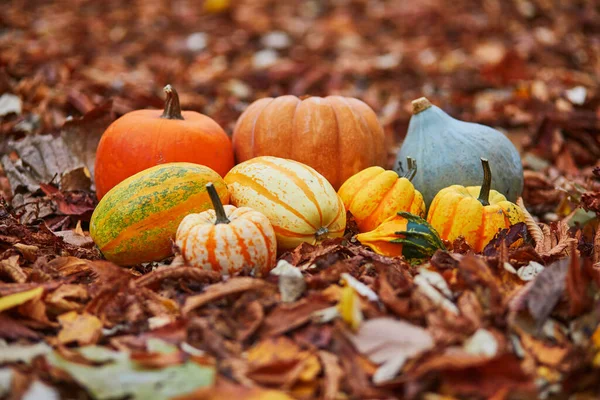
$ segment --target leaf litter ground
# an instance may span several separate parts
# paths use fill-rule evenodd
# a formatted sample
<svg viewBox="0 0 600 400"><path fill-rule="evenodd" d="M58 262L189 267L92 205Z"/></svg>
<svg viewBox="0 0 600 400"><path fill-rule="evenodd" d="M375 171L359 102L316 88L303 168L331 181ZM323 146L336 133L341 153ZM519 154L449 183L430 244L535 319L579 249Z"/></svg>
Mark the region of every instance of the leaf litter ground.
<svg viewBox="0 0 600 400"><path fill-rule="evenodd" d="M6 28L0 38L2 166L0 184L4 199L0 209L0 398L270 398L428 398L597 398L600 393L600 234L597 227L600 203L600 100L598 72L600 68L600 12L593 2L492 1L362 2L304 2L293 5L265 0L207 1L207 7L185 2L146 1L127 8L117 2L8 3L0 5L0 18ZM237 117L251 101L264 96L345 94L363 99L377 111L386 132L391 163L408 124L410 100L425 95L455 117L503 128L521 150L525 169L524 205L531 213L527 221L501 233L479 255L459 239L420 266L377 255L352 240L355 231L351 216L346 236L317 246L303 245L281 257L276 271L263 281L247 273L228 278L187 266L179 256L157 263L124 269L102 260L86 229L96 202L92 177L95 147L104 128L117 117L136 108L162 107L161 88L168 82L179 88L184 108L207 113L230 132Z"/></svg>

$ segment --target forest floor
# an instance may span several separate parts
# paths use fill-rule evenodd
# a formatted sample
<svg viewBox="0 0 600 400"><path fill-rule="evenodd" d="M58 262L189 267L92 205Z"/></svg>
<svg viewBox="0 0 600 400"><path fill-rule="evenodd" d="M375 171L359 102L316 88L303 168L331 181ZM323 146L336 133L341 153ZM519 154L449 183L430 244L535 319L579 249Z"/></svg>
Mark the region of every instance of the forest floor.
<svg viewBox="0 0 600 400"><path fill-rule="evenodd" d="M597 1L526 0L316 1L237 0L165 1L20 0L0 3L0 187L3 199L0 205L0 398L190 398L342 399L346 398L477 399L596 399L600 397L600 232L600 7ZM259 279L244 275L228 278L187 266L179 255L163 261L124 269L104 260L88 234L89 220L97 202L92 181L96 145L105 128L118 117L135 109L162 108L166 83L178 88L183 109L201 112L216 120L230 135L240 113L256 98L283 95L342 95L360 98L375 110L386 133L390 168L409 124L411 100L424 96L455 118L490 125L505 132L520 150L526 174L523 201L532 219L501 233L481 254L475 254L464 241L456 241L422 265L410 265L402 259L379 256L352 240L352 223L344 239L331 240L317 246L304 245L280 257L302 271L302 277ZM346 287L351 287L364 320L357 331L338 312Z"/></svg>

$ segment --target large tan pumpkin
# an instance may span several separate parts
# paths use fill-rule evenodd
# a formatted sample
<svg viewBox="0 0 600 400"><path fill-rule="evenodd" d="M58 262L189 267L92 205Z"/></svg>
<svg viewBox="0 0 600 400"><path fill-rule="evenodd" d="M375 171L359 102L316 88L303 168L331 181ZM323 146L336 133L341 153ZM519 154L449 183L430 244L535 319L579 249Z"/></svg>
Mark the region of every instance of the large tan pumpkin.
<svg viewBox="0 0 600 400"><path fill-rule="evenodd" d="M297 161L312 167L327 179L332 185L337 190L345 180L369 166L383 166L385 159L384 132L374 111L367 105L358 99L338 96L299 98L295 96L287 95L275 98L263 98L252 103L238 119L233 134L233 146L237 162L240 163L258 156L273 156Z"/></svg>

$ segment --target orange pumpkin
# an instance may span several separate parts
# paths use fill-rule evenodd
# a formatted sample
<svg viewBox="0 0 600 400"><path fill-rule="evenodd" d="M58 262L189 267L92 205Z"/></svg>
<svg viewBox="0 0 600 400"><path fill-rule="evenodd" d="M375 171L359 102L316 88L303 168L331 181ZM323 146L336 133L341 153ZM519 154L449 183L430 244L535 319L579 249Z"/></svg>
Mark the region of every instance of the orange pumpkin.
<svg viewBox="0 0 600 400"><path fill-rule="evenodd" d="M298 98L290 95L273 98L263 98L252 103L238 119L233 134L233 146L237 162L240 163L258 156L272 156L298 161L313 168L327 179L336 190L348 178L367 167L384 164L385 160L384 132L373 110L363 102L357 99L338 96Z"/></svg>
<svg viewBox="0 0 600 400"><path fill-rule="evenodd" d="M230 205L223 206L216 190L211 182L205 186L213 203L214 210L208 210L198 214L190 214L183 219L179 226L176 236L176 243L181 250L184 258L190 265L219 272L225 275L233 274L241 271L245 267L251 268L260 275L266 275L274 266L276 259L276 240L275 233L268 218L259 212L247 207L236 208Z"/></svg>
<svg viewBox="0 0 600 400"><path fill-rule="evenodd" d="M425 217L425 206L423 197L419 191L415 189L411 181L416 171L416 162L409 158L409 170L406 176L401 177L394 171L384 169L380 167L370 167L349 178L338 191L346 209L352 213L360 231L365 232L371 231L378 227L381 223L398 212L405 211L421 217Z"/></svg>
<svg viewBox="0 0 600 400"><path fill-rule="evenodd" d="M127 178L141 171L159 164L174 162L189 162L208 166L223 177L233 166L234 161L231 141L223 129L212 119L199 113L190 111L181 111L178 95L174 88L168 85L164 88L167 97L164 111L156 110L137 110L126 114L112 123L103 134L98 146L94 171L97 194L99 200L113 187Z"/></svg>
<svg viewBox="0 0 600 400"><path fill-rule="evenodd" d="M442 239L453 241L462 235L468 244L477 252L481 252L499 230L507 228L514 224L525 221L524 214L520 207L508 201L504 195L490 188L492 177L490 168L487 159L481 159L484 172L483 185L466 187L458 185L453 185L443 189L434 197L429 209L427 220L437 231Z"/></svg>

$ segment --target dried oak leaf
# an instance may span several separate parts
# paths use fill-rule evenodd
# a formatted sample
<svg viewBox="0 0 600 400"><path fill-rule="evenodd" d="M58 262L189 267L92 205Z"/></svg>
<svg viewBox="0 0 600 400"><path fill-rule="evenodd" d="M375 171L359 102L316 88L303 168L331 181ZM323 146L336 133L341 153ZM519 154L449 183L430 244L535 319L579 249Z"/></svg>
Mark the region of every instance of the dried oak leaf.
<svg viewBox="0 0 600 400"><path fill-rule="evenodd" d="M491 357L484 355L472 355L463 350L451 348L443 353L433 354L415 365L414 369L407 371L407 380L423 379L424 375L434 373L438 374L442 389L446 394L460 397L467 396L478 396L484 398L491 398L503 390L509 389L513 392L528 395L535 395L536 389L533 378L524 371L520 361L514 354L506 353L496 357Z"/></svg>
<svg viewBox="0 0 600 400"><path fill-rule="evenodd" d="M537 328L539 330L550 315L562 296L566 286L566 278L569 267L569 259L563 259L555 262L548 266L541 272L512 299L509 305L511 313L517 313L526 309L533 318Z"/></svg>
<svg viewBox="0 0 600 400"><path fill-rule="evenodd" d="M334 400L338 398L338 393L340 390L340 383L344 373L339 363L339 359L336 355L326 351L319 351L318 354L324 371L324 375L322 393L322 398L325 400Z"/></svg>
<svg viewBox="0 0 600 400"><path fill-rule="evenodd" d="M294 303L281 303L267 315L259 332L260 337L277 336L297 328L309 322L315 312L328 308L332 306L332 301L320 293L310 293L308 296Z"/></svg>
<svg viewBox="0 0 600 400"><path fill-rule="evenodd" d="M247 357L249 368L247 375L256 382L266 385L275 385L284 388L291 388L297 382L312 382L321 371L321 366L317 356L313 353L309 351L300 349L298 345L288 338L284 336L265 338L247 350Z"/></svg>
<svg viewBox="0 0 600 400"><path fill-rule="evenodd" d="M20 320L12 318L5 313L0 313L0 338L14 340L25 339L29 339L34 340L39 338L40 334L32 330L26 326L22 324Z"/></svg>
<svg viewBox="0 0 600 400"><path fill-rule="evenodd" d="M19 264L20 255L14 255L6 259L0 261L0 279L7 277L12 281L18 283L23 283L27 281L27 276Z"/></svg>
<svg viewBox="0 0 600 400"><path fill-rule="evenodd" d="M230 295L236 294L240 294L246 291L253 290L273 290L273 286L263 280L247 277L235 277L227 281L211 285L202 293L198 295L188 297L182 309L182 313L185 315L196 309L201 307L206 304Z"/></svg>
<svg viewBox="0 0 600 400"><path fill-rule="evenodd" d="M373 362L380 365L373 377L374 384L380 384L393 379L402 368L408 359L415 357L428 350L434 346L434 340L430 333L425 329L407 322L385 317L368 320L362 323L357 333L348 337L360 353L366 356Z"/></svg>

